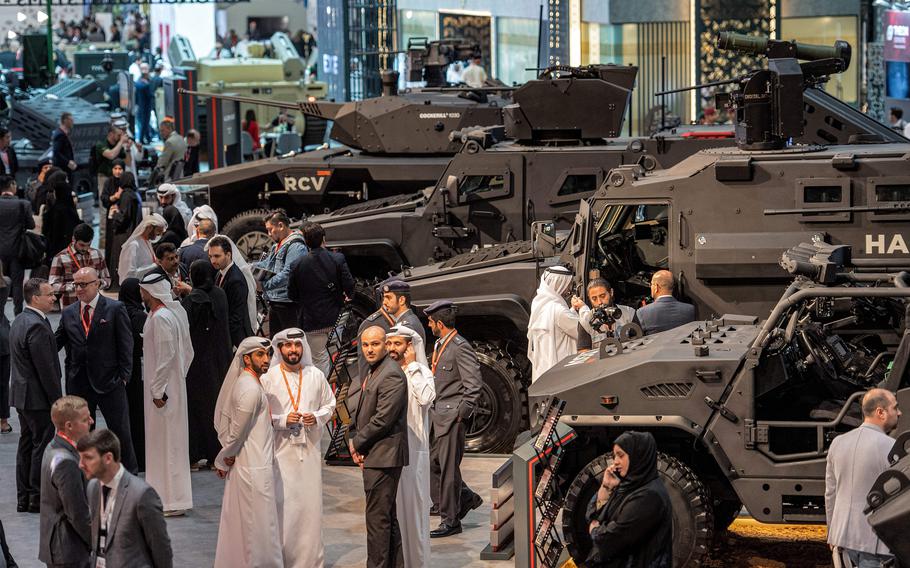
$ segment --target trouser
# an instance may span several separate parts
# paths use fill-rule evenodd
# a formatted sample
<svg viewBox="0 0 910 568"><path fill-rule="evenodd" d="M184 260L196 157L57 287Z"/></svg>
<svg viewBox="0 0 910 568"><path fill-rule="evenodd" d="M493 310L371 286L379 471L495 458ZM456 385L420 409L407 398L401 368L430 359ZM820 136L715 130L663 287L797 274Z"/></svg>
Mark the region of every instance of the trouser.
<svg viewBox="0 0 910 568"><path fill-rule="evenodd" d="M299 319L298 314L298 308L297 304L286 302L273 302L269 301L269 333L272 338L279 332L292 327L296 327Z"/></svg>
<svg viewBox="0 0 910 568"><path fill-rule="evenodd" d="M306 332L306 339L312 355L314 366L323 372L328 378L331 370L331 361L326 347L328 340L328 332L316 333L318 332Z"/></svg>
<svg viewBox="0 0 910 568"><path fill-rule="evenodd" d="M10 384L10 375L11 371L10 362L10 354L0 356L0 419L8 419L10 416L9 396Z"/></svg>
<svg viewBox="0 0 910 568"><path fill-rule="evenodd" d="M142 358L134 354L133 361L133 371L131 381L125 386L129 411L129 418L130 430L134 453L137 461L137 468L140 472L145 471L145 445L144 422L144 395L142 375Z"/></svg>
<svg viewBox="0 0 910 568"><path fill-rule="evenodd" d="M460 526L460 515L462 506L474 498L474 492L463 482L460 467L464 453L465 435L465 428L463 422L455 422L446 434L436 436L435 432L431 432L431 501L438 507L443 523L449 526Z"/></svg>
<svg viewBox="0 0 910 568"><path fill-rule="evenodd" d="M4 274L10 278L12 282L12 286L11 295L13 299L14 307L14 314L17 315L22 312L23 306L23 297L24 269L17 255L10 255L8 256L0 256L0 263L2 263Z"/></svg>
<svg viewBox="0 0 910 568"><path fill-rule="evenodd" d="M852 564L855 568L880 568L885 561L889 560L893 557L889 555L881 555L865 552L849 549L843 549Z"/></svg>
<svg viewBox="0 0 910 568"><path fill-rule="evenodd" d="M132 437L130 427L129 408L125 386L119 383L112 391L105 393L97 393L88 383L88 379L83 377L82 380L71 381L78 384L67 385L67 393L83 397L87 402L90 413L94 422L99 407L104 417L107 428L117 436L121 445L121 464L130 472L134 474L138 473L138 466L132 442Z"/></svg>
<svg viewBox="0 0 910 568"><path fill-rule="evenodd" d="M363 480L366 497L365 515L367 528L367 566L371 568L404 567L404 561L400 529L397 518L396 498L402 467L393 468L363 468Z"/></svg>
<svg viewBox="0 0 910 568"><path fill-rule="evenodd" d="M107 220L107 214L108 210L100 199L100 195L104 188L109 177L102 174L97 174L97 186L98 208L98 227L99 243L98 248L105 251Z"/></svg>
<svg viewBox="0 0 910 568"><path fill-rule="evenodd" d="M40 505L40 479L42 459L44 451L49 442L53 439L55 430L51 420L49 409L33 410L17 409L21 431L17 450L16 463L17 504L26 506L30 504L36 506Z"/></svg>

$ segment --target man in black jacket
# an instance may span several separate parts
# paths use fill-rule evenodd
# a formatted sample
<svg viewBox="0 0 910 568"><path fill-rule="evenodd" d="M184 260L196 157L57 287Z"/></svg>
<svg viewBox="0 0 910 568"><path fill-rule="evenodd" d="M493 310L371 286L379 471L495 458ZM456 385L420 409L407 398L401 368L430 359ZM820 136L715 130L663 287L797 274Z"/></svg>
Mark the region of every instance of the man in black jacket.
<svg viewBox="0 0 910 568"><path fill-rule="evenodd" d="M40 500L41 462L45 447L54 436L54 427L51 421L50 409L53 402L62 396L60 367L54 334L46 315L54 309L55 297L52 287L46 280L34 278L25 283L24 291L27 307L13 322L10 333L11 373L10 402L17 410L20 419L21 431L16 457L17 512L38 512Z"/></svg>
<svg viewBox="0 0 910 568"><path fill-rule="evenodd" d="M68 112L65 112L60 115L59 127L53 131L51 139L52 153L52 161L53 165L66 172L76 171L77 167L75 160L74 148L69 135L74 125L74 120L72 114Z"/></svg>
<svg viewBox="0 0 910 568"><path fill-rule="evenodd" d="M326 348L328 336L337 319L345 300L353 296L354 290L354 281L343 254L325 250L325 231L319 224L308 222L301 228L306 246L310 250L308 254L297 259L291 267L287 291L289 299L300 306L299 327L305 331L315 366L328 376L330 371L331 364Z"/></svg>
<svg viewBox="0 0 910 568"><path fill-rule="evenodd" d="M402 468L408 465L408 430L407 426L408 392L407 379L397 362L387 356L385 341L386 333L376 326L366 329L360 338L362 350L370 369L361 386L360 401L349 429L349 447L353 461L363 469L363 480L366 497L365 513L367 529L367 567L403 567L404 563L400 529L397 518L396 497Z"/></svg>
<svg viewBox="0 0 910 568"><path fill-rule="evenodd" d="M229 319L229 327L233 346L237 347L247 337L253 336L253 331L250 319L248 300L250 292L249 286L241 270L233 261L232 247L230 241L222 236L216 236L209 241L208 255L210 261L215 269L219 271L216 277L216 284L225 291L228 301Z"/></svg>
<svg viewBox="0 0 910 568"><path fill-rule="evenodd" d="M16 153L11 144L11 134L7 128L0 127L0 174L7 175L15 179L16 174L18 170L18 161Z"/></svg>
<svg viewBox="0 0 910 568"><path fill-rule="evenodd" d="M8 176L0 176L0 260L5 274L12 279L12 295L14 306L14 314L18 315L22 311L23 301L22 287L24 275L24 269L19 258L20 247L24 231L36 227L29 202L16 196L16 187L15 180Z"/></svg>
<svg viewBox="0 0 910 568"><path fill-rule="evenodd" d="M85 399L68 395L55 401L50 412L57 433L45 450L41 467L41 497L39 551L39 559L50 567L80 568L89 566L91 557L91 516L85 488L85 478L79 466L80 458L75 444L89 432L93 423Z"/></svg>
<svg viewBox="0 0 910 568"><path fill-rule="evenodd" d="M132 373L133 339L129 317L123 303L100 295L100 282L97 271L89 266L78 270L74 275L75 293L79 300L64 309L56 334L57 348L65 348L66 392L86 398L93 421L99 406L104 416L107 425L122 441L123 465L133 474L138 467L132 443L126 388Z"/></svg>

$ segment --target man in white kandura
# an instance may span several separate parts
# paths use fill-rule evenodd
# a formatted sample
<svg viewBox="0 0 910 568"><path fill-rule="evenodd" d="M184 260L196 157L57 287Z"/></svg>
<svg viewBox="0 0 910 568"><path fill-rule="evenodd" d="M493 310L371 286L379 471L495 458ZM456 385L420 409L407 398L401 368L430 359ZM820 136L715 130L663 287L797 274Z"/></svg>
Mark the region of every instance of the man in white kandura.
<svg viewBox="0 0 910 568"><path fill-rule="evenodd" d="M400 365L408 380L408 407L407 411L409 462L402 470L396 498L396 506L401 533L405 568L422 568L428 566L430 561L430 527L429 510L431 505L430 484L429 408L436 396L434 377L428 365L422 338L418 332L402 324L391 328L387 335L387 348L390 357Z"/></svg>
<svg viewBox="0 0 910 568"><path fill-rule="evenodd" d="M269 369L270 341L259 337L248 337L240 343L221 388L215 407L215 428L223 448L215 460L216 472L220 478L226 478L214 565L216 567L279 568L283 566L275 488L274 444L270 413L266 394L260 383L261 376ZM310 483L303 478L300 483Z"/></svg>
<svg viewBox="0 0 910 568"><path fill-rule="evenodd" d="M143 363L146 481L159 493L166 516L179 515L193 506L189 458L187 395L185 378L194 356L187 315L181 304L172 298L170 279L160 273L150 273L140 281L140 292L149 312L143 331Z"/></svg>
<svg viewBox="0 0 910 568"><path fill-rule="evenodd" d="M285 568L316 568L324 565L324 551L322 529L322 457L321 446L322 428L330 420L335 408L336 399L322 371L315 367L304 332L297 328L288 328L276 334L272 341L274 352L269 370L261 379L268 400L274 432L275 448L275 459L277 463L276 490L284 564Z"/></svg>
<svg viewBox="0 0 910 568"><path fill-rule="evenodd" d="M151 214L143 219L122 246L117 269L120 283L129 278L141 278L156 267L156 258L153 249L165 231L167 223L161 215Z"/></svg>
<svg viewBox="0 0 910 568"><path fill-rule="evenodd" d="M558 265L547 268L541 277L539 286L532 302L527 335L529 340L528 357L532 366L532 383L562 359L577 352L577 344L579 317L577 311L584 303L581 299L573 295L571 308L563 296L569 292L573 282L573 273L567 268Z"/></svg>

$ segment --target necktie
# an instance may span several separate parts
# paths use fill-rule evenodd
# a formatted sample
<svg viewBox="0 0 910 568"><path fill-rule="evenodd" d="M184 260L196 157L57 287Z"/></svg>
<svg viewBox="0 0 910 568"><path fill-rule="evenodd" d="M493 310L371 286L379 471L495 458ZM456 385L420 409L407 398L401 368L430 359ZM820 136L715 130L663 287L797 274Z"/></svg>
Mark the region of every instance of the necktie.
<svg viewBox="0 0 910 568"><path fill-rule="evenodd" d="M221 273L218 282L218 287L221 288L223 287L223 282L225 278L225 273Z"/></svg>
<svg viewBox="0 0 910 568"><path fill-rule="evenodd" d="M91 326L91 305L85 305L82 315L82 321L83 327L86 333L87 334Z"/></svg>
<svg viewBox="0 0 910 568"><path fill-rule="evenodd" d="M102 495L103 499L102 508L106 510L106 507L111 490L111 488L105 485L102 485ZM103 515L103 510L102 513Z"/></svg>

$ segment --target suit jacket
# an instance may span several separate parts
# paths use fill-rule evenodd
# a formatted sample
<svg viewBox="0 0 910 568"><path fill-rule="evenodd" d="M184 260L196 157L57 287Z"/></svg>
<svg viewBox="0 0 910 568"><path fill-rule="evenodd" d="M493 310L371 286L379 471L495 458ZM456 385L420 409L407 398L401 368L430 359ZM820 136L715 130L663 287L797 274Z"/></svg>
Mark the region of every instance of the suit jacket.
<svg viewBox="0 0 910 568"><path fill-rule="evenodd" d="M49 322L43 317L30 308L26 308L13 322L10 333L11 371L10 404L19 410L49 410L53 402L62 396L61 373L54 333Z"/></svg>
<svg viewBox="0 0 910 568"><path fill-rule="evenodd" d="M322 247L312 248L309 253L299 258L292 264L288 282L288 299L300 305L300 327L306 332L328 328L334 325L344 303L342 292L349 297L353 297L354 289L354 280L342 254L329 251Z"/></svg>
<svg viewBox="0 0 910 568"><path fill-rule="evenodd" d="M0 310L0 357L9 357L10 353L10 323L5 313L5 310ZM0 306L5 306L11 290L11 279L5 276L3 278L2 287L0 287Z"/></svg>
<svg viewBox="0 0 910 568"><path fill-rule="evenodd" d="M98 300L92 318L88 334L84 332L81 315L82 303L77 301L64 309L56 334L57 348L65 348L66 354L65 364L67 392L85 392L89 386L97 393L104 394L129 381L132 371L133 338L128 314L125 307L121 302L104 297L99 291Z"/></svg>
<svg viewBox="0 0 910 568"><path fill-rule="evenodd" d="M85 479L79 467L79 454L69 442L56 435L45 449L41 469L39 559L47 564L56 564L88 562L91 552L91 517L85 491Z"/></svg>
<svg viewBox="0 0 910 568"><path fill-rule="evenodd" d="M672 329L695 320L695 306L682 302L671 296L660 296L650 304L637 309L635 318L640 324L645 334L652 334Z"/></svg>
<svg viewBox="0 0 910 568"><path fill-rule="evenodd" d="M365 456L364 468L384 468L403 467L408 465L407 411L408 403L408 389L406 377L397 362L387 356L374 368L366 380L366 387L361 389L359 403L355 413L355 419L349 427L350 438L356 451Z"/></svg>
<svg viewBox="0 0 910 568"><path fill-rule="evenodd" d="M890 467L888 456L895 442L877 426L865 423L851 431L837 436L832 442L827 454L825 500L828 531L827 542L836 546L874 554L890 554L889 550L876 535L863 512L866 505L866 496L879 475Z"/></svg>
<svg viewBox="0 0 910 568"><path fill-rule="evenodd" d="M481 393L482 381L479 363L473 348L469 342L455 332L455 336L439 357L435 370L436 397L431 414L434 431L437 436L446 434L456 422L471 416Z"/></svg>
<svg viewBox="0 0 910 568"><path fill-rule="evenodd" d="M396 321L396 325L403 325L419 333L424 345L426 345L426 332L423 324L413 310L414 309L409 309Z"/></svg>
<svg viewBox="0 0 910 568"><path fill-rule="evenodd" d="M11 195L1 195L0 200L0 256L7 257L18 257L21 244L22 232L27 229L33 229L35 225L30 203Z"/></svg>
<svg viewBox="0 0 910 568"><path fill-rule="evenodd" d="M105 559L107 566L122 568L170 568L172 564L172 549L161 501L157 492L142 479L124 470L117 489L109 526L107 530ZM101 522L101 482L94 478L89 482L87 492L92 509L91 522L91 538L94 556L98 553L98 538Z"/></svg>
<svg viewBox="0 0 910 568"><path fill-rule="evenodd" d="M70 172L68 165L69 161L75 161L75 156L73 146L70 137L58 127L53 131L51 139L52 151L52 164L66 172Z"/></svg>
<svg viewBox="0 0 910 568"><path fill-rule="evenodd" d="M178 251L180 262L184 269L188 272L192 263L197 260L209 260L205 247L208 241L208 238L200 238L185 247L181 247Z"/></svg>
<svg viewBox="0 0 910 568"><path fill-rule="evenodd" d="M232 264L225 274L224 280L219 285L227 295L229 316L228 320L232 343L236 347L246 338L253 335L252 327L249 316L248 301L249 288L246 279L237 264ZM220 275L216 274L216 284L220 279Z"/></svg>
<svg viewBox="0 0 910 568"><path fill-rule="evenodd" d="M11 144L7 149L7 153L9 165L8 170L4 165L1 158L0 161L0 169L0 173L14 177L19 169L18 159L14 148Z"/></svg>

